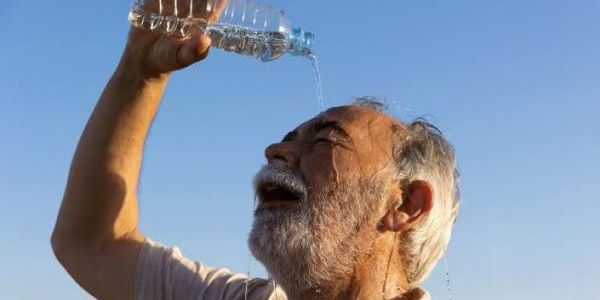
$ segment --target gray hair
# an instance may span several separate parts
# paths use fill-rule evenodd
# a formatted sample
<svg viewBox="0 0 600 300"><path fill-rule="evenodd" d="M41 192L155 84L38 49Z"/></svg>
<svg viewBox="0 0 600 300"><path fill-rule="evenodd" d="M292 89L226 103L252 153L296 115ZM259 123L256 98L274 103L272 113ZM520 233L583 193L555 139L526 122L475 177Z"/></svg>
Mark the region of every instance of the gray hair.
<svg viewBox="0 0 600 300"><path fill-rule="evenodd" d="M394 143L394 155L398 176L401 181L407 184L415 180L421 180L429 182L432 186L434 191L434 204L428 216L413 229L402 235L402 256L410 288L416 288L426 279L446 250L451 236L451 232L456 219L459 207L460 197L458 185L458 173L454 150L450 143L444 138L440 130L423 119L419 118L409 123L405 123L407 130L406 134L399 135ZM355 100L353 105L370 108L379 111L384 111L387 107L382 101L372 97L362 97Z"/></svg>

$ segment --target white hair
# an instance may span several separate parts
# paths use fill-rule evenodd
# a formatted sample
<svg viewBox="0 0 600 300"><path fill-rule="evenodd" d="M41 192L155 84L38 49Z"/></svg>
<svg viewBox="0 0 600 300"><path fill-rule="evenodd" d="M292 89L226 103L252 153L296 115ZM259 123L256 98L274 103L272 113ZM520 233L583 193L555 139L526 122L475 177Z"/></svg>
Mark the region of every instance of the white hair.
<svg viewBox="0 0 600 300"><path fill-rule="evenodd" d="M413 229L402 235L402 252L408 281L411 288L418 287L430 273L444 253L450 240L452 228L455 222L459 206L458 174L454 151L452 147L435 127L423 120L417 120L407 125L408 133L405 137L398 140L395 155L399 174L404 181L408 183L418 179L429 182L433 188L433 206L428 216Z"/></svg>
<svg viewBox="0 0 600 300"><path fill-rule="evenodd" d="M458 213L460 198L457 165L453 148L438 129L423 119L418 119L406 125L407 131L399 134L395 143L394 155L399 179L406 184L416 180L422 180L430 183L433 189L433 206L428 216L413 229L402 235L401 252L410 288L416 288L426 279L446 250L451 236L451 232ZM354 105L365 107L380 111L385 110L387 106L377 99L370 97L361 97L356 100Z"/></svg>

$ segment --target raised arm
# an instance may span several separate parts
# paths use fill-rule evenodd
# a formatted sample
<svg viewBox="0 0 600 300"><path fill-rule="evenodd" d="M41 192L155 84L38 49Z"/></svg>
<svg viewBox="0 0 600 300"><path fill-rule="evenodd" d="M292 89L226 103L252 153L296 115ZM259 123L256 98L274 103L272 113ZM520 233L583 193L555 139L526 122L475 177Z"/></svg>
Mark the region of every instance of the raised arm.
<svg viewBox="0 0 600 300"><path fill-rule="evenodd" d="M178 39L132 28L128 38L128 42L121 61L101 96L86 126L73 159L63 200L52 237L52 246L56 256L71 276L86 290L95 297L103 299L133 299L136 261L144 237L138 229L138 217L137 190L145 140L160 103L170 72L187 66L206 57L210 43L208 38L197 33L186 39Z"/></svg>

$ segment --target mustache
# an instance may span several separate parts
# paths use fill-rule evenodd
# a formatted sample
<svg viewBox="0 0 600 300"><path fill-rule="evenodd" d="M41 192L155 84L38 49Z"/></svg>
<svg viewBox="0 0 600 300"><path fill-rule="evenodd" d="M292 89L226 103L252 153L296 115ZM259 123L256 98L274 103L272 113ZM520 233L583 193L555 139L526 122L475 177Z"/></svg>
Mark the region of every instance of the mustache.
<svg viewBox="0 0 600 300"><path fill-rule="evenodd" d="M286 189L295 194L301 196L299 200L302 201L306 201L308 193L308 187L303 177L299 171L285 163L276 160L274 162L264 165L257 173L254 178L253 183L254 192L256 197L261 187L265 185L276 185Z"/></svg>

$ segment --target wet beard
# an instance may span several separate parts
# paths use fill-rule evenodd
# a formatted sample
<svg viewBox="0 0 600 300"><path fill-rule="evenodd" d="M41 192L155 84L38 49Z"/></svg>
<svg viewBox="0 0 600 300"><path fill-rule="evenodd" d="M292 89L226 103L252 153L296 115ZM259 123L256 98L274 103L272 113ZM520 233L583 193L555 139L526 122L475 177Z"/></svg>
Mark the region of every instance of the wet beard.
<svg viewBox="0 0 600 300"><path fill-rule="evenodd" d="M304 202L286 209L266 210L256 210L253 227L248 240L249 246L254 256L263 263L271 275L284 289L290 298L301 298L302 296L313 295L337 288L340 283L353 277L357 256L370 252L374 238L377 220L377 207L384 194L381 185L373 182L362 182L353 184L341 184L333 190L310 194L308 203ZM325 297L335 296L322 294Z"/></svg>

